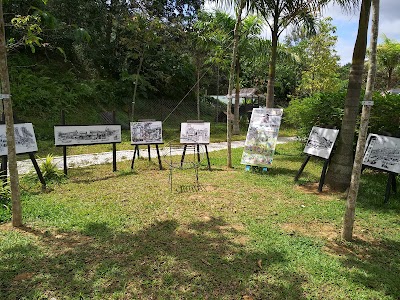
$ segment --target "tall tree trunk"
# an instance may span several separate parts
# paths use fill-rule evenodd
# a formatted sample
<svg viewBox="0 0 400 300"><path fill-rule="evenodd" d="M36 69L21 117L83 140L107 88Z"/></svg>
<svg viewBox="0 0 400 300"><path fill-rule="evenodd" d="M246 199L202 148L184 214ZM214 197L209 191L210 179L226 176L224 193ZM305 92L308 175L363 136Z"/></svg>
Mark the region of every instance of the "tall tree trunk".
<svg viewBox="0 0 400 300"><path fill-rule="evenodd" d="M342 238L347 241L351 241L353 236L353 229L355 217L355 209L358 192L361 173L362 168L362 164L366 141L371 107L370 105L363 105L361 120L358 139L350 185L346 206L342 234ZM375 78L377 65L376 58L378 34L379 20L379 0L372 0L372 33L370 49L371 48L369 63L370 61L367 80L366 91L364 99L366 101L372 101L372 95L374 88Z"/></svg>
<svg viewBox="0 0 400 300"><path fill-rule="evenodd" d="M200 120L200 62L198 62L197 65L196 70L197 68L197 75L196 88L197 106L197 119Z"/></svg>
<svg viewBox="0 0 400 300"><path fill-rule="evenodd" d="M269 64L269 73L267 86L266 107L269 108L273 108L274 106L274 90L276 71L277 54L278 40L278 30L277 25L276 25L271 34L272 35L271 40L271 56Z"/></svg>
<svg viewBox="0 0 400 300"><path fill-rule="evenodd" d="M363 0L361 6L358 32L353 54L348 86L344 109L344 114L340 131L338 145L327 173L327 183L333 188L337 190L344 191L349 187L351 177L353 161L353 145L360 97L366 50L371 0Z"/></svg>
<svg viewBox="0 0 400 300"><path fill-rule="evenodd" d="M232 152L231 148L232 132L232 124L233 118L231 108L232 110L232 91L234 83L235 68L236 60L238 53L239 36L239 32L241 24L241 16L245 5L245 1L241 0L239 7L237 9L237 14L236 12L237 19L234 30L234 34L233 51L231 63L229 76L228 93L227 116L227 167L232 169Z"/></svg>
<svg viewBox="0 0 400 300"><path fill-rule="evenodd" d="M16 154L15 144L14 125L12 103L10 96L10 87L7 60L7 54L5 38L5 29L3 13L3 1L0 0L0 75L3 98L6 129L6 133L8 152L8 159L10 179L12 206L12 223L14 227L18 227L22 226L22 211L20 199L19 183Z"/></svg>
<svg viewBox="0 0 400 300"><path fill-rule="evenodd" d="M131 110L131 121L134 121L135 106L137 93L138 82L141 69L143 64L144 56L144 51L143 49L140 59L139 64L136 75L134 90L132 101Z"/></svg>
<svg viewBox="0 0 400 300"><path fill-rule="evenodd" d="M239 104L240 98L239 99L240 89L240 80L239 76L240 72L240 54L238 53L236 58L235 71L235 93L234 112L233 133L235 135L239 135L240 133L240 125Z"/></svg>

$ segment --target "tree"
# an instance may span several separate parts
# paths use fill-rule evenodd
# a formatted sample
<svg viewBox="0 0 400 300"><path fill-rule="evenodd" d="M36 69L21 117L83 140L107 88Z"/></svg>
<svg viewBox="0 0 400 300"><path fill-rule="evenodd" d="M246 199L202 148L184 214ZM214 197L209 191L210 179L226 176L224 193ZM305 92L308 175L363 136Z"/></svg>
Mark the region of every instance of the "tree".
<svg viewBox="0 0 400 300"><path fill-rule="evenodd" d="M302 74L299 89L301 94L311 95L317 92L330 92L337 91L340 87L341 81L339 78L339 58L336 54L335 47L337 38L334 34L337 29L331 25L332 18L328 18L318 22L316 25L316 35L304 40L300 43L304 45L304 55L301 57L305 68Z"/></svg>
<svg viewBox="0 0 400 300"><path fill-rule="evenodd" d="M307 0L292 0L288 1L274 0L259 0L254 3L255 8L259 11L264 18L271 32L271 50L269 66L266 106L270 108L274 107L274 92L276 71L277 57L278 41L281 34L289 25L304 26L310 33L314 33L314 25L315 19L313 14L320 6L327 1Z"/></svg>
<svg viewBox="0 0 400 300"><path fill-rule="evenodd" d="M13 226L18 227L22 226L22 212L20 198L19 183L16 154L15 144L14 125L12 103L10 93L10 87L7 60L7 54L5 34L5 26L3 14L3 1L0 0L0 71L2 100L4 105L4 111L6 127L6 133L8 152L8 156L10 179L12 206L12 222Z"/></svg>
<svg viewBox="0 0 400 300"><path fill-rule="evenodd" d="M386 77L387 81L386 88L390 90L393 86L392 77L393 73L400 64L400 44L394 40L389 39L387 36L383 35L383 43L378 46L377 51L377 56L378 62L383 68L386 72Z"/></svg>
<svg viewBox="0 0 400 300"><path fill-rule="evenodd" d="M342 233L342 238L347 241L352 241L353 228L355 217L355 208L359 187L359 182L362 168L362 164L366 141L371 105L363 105L363 107L359 133L351 179L347 200ZM379 24L379 0L372 0L372 19L371 49L369 55L369 68L365 95L364 100L367 101L372 101L372 95L374 88L376 70L378 30Z"/></svg>
<svg viewBox="0 0 400 300"><path fill-rule="evenodd" d="M344 108L344 114L338 140L338 145L328 170L326 180L331 187L337 190L346 190L349 186L351 177L353 161L353 146L356 124L359 108L362 80L366 50L371 0L362 0L359 20L358 31L353 53L352 62Z"/></svg>

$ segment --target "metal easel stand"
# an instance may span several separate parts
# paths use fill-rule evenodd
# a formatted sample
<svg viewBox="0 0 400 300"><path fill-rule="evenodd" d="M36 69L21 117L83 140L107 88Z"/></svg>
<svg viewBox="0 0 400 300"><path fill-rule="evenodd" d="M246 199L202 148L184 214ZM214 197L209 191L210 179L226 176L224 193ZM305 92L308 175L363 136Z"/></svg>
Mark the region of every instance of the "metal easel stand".
<svg viewBox="0 0 400 300"><path fill-rule="evenodd" d="M322 190L324 183L326 175L326 173L330 160L330 158L326 159L322 159L324 160L324 164L322 170L319 182L318 192L322 192ZM296 175L294 179L295 182L297 182L303 171L305 167L309 161L311 157L308 153L304 161Z"/></svg>

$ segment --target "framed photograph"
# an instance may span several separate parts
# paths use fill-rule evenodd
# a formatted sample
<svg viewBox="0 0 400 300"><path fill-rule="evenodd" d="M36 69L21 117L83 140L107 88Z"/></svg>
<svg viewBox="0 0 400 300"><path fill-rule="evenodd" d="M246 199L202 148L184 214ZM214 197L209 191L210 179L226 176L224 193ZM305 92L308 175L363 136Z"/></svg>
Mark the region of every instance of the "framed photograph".
<svg viewBox="0 0 400 300"><path fill-rule="evenodd" d="M210 124L209 122L191 123L187 122L189 123L181 123L180 142L180 143L187 144L209 144L210 140Z"/></svg>
<svg viewBox="0 0 400 300"><path fill-rule="evenodd" d="M283 109L254 108L252 112L241 161L241 164L264 167L271 165L272 163L278 136L280 126L283 113Z"/></svg>
<svg viewBox="0 0 400 300"><path fill-rule="evenodd" d="M339 130L333 129L322 128L314 126L310 133L304 149L304 153L320 157L326 159L328 159L330 156L338 134Z"/></svg>
<svg viewBox="0 0 400 300"><path fill-rule="evenodd" d="M140 122L130 122L131 143L132 145L137 144L159 144L163 143L162 134L162 121L142 121Z"/></svg>
<svg viewBox="0 0 400 300"><path fill-rule="evenodd" d="M16 154L20 154L25 153L34 152L38 151L36 139L32 123L21 123L19 124L14 124L15 143L16 149ZM8 155L8 151L6 133L6 125L2 124L0 127L0 156Z"/></svg>
<svg viewBox="0 0 400 300"><path fill-rule="evenodd" d="M63 125L59 126L54 126L55 146L66 146L85 145L98 144L121 143L121 125Z"/></svg>
<svg viewBox="0 0 400 300"><path fill-rule="evenodd" d="M395 173L400 174L400 138L396 138L374 134L369 134L367 141L367 147L364 155L363 162L364 165L379 169L386 171Z"/></svg>

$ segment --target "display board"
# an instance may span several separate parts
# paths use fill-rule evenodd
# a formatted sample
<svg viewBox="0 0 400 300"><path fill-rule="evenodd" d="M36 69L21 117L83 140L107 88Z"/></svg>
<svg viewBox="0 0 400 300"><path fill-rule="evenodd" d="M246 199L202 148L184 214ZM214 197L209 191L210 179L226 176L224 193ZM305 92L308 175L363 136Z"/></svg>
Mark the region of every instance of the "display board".
<svg viewBox="0 0 400 300"><path fill-rule="evenodd" d="M254 108L252 112L241 161L241 164L264 167L271 165L273 160L273 154L274 154L283 112L283 109L271 108Z"/></svg>
<svg viewBox="0 0 400 300"><path fill-rule="evenodd" d="M62 125L58 126L54 126L55 146L63 146L86 145L96 144L121 143L121 125Z"/></svg>
<svg viewBox="0 0 400 300"><path fill-rule="evenodd" d="M162 134L162 121L142 121L140 122L130 122L131 142L132 145L137 144L154 144L163 143Z"/></svg>
<svg viewBox="0 0 400 300"><path fill-rule="evenodd" d="M15 142L16 150L16 154L35 152L38 150L37 145L36 139L32 123L21 123L17 124L14 124ZM8 155L8 151L6 133L6 125L2 124L0 127L0 156Z"/></svg>
<svg viewBox="0 0 400 300"><path fill-rule="evenodd" d="M364 165L384 170L386 171L400 174L400 138L396 138L374 134L369 134L367 141L367 147L364 155L363 162Z"/></svg>
<svg viewBox="0 0 400 300"><path fill-rule="evenodd" d="M305 147L303 152L305 153L327 159L330 157L332 150L338 134L339 130L335 129L330 129L318 127L314 126L311 131Z"/></svg>
<svg viewBox="0 0 400 300"><path fill-rule="evenodd" d="M210 140L210 123L208 122L191 123L187 122L188 123L181 123L180 142L180 143L187 144L209 144Z"/></svg>

